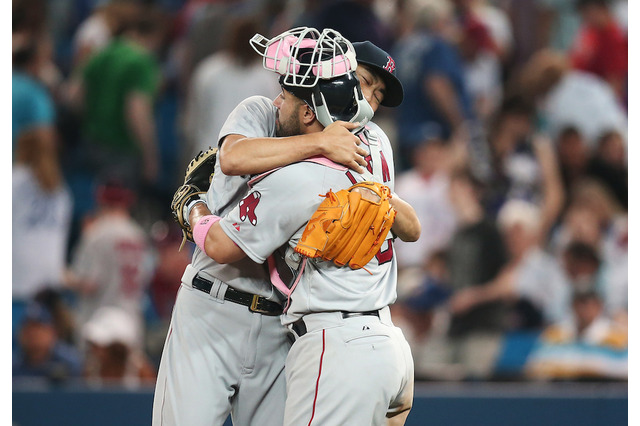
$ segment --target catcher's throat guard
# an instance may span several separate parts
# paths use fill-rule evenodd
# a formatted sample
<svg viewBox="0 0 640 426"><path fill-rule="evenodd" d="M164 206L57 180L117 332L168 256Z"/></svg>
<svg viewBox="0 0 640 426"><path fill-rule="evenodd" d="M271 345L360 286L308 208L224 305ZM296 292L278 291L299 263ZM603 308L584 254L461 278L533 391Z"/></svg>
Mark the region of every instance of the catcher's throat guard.
<svg viewBox="0 0 640 426"><path fill-rule="evenodd" d="M363 268L376 255L387 236L395 220L396 212L390 204L391 193L388 187L376 182L367 181L358 183L348 188L337 192L329 191L307 224L294 251L310 258L319 258L330 261L341 267L348 264L353 270Z"/></svg>
<svg viewBox="0 0 640 426"><path fill-rule="evenodd" d="M352 131L357 134L374 115L374 111L362 93L358 79L355 73L350 74L328 81L320 81L311 94L312 107L319 122L326 127L335 121L340 120L348 122L357 122L361 125Z"/></svg>

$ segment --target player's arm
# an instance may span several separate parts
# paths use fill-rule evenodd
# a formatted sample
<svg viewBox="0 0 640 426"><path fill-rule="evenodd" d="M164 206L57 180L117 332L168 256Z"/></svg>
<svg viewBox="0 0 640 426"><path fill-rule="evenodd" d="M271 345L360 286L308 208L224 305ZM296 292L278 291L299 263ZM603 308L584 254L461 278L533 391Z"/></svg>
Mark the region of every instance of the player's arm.
<svg viewBox="0 0 640 426"><path fill-rule="evenodd" d="M225 233L220 225L218 217L213 216L206 204L202 203L198 203L192 209L189 215L189 223L195 224L193 229L194 235L194 239L203 251L211 258L220 264L232 263L242 259L246 256L245 252L230 239ZM208 217L215 221L211 226L206 223L202 223L204 217ZM205 241L199 244L198 241ZM204 232L204 238L201 236Z"/></svg>
<svg viewBox="0 0 640 426"><path fill-rule="evenodd" d="M417 241L421 233L421 225L418 217L413 207L408 203L395 194L393 194L390 203L397 213L394 223L391 229L393 233L403 241L408 242L413 242Z"/></svg>
<svg viewBox="0 0 640 426"><path fill-rule="evenodd" d="M360 139L349 131L359 127L356 123L337 121L326 127L322 132L304 135L277 138L269 137L261 137L249 138L242 135L234 134L229 135L224 138L220 148L219 159L222 172L228 175L244 175L257 174L303 160L312 156L321 155L326 157L337 163L342 164L360 173L364 171L363 167L367 164L363 157L369 153L360 146Z"/></svg>

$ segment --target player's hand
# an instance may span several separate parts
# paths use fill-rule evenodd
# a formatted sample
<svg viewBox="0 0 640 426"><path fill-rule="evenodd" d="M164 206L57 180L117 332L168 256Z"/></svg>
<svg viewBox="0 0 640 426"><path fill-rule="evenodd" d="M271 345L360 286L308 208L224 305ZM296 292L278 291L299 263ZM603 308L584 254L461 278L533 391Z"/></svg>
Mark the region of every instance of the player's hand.
<svg viewBox="0 0 640 426"><path fill-rule="evenodd" d="M336 121L325 128L320 135L321 139L321 145L325 156L334 162L345 165L358 173L363 173L367 163L364 157L368 154L367 150L360 146L361 140L350 131L360 127L358 123L352 123L341 121Z"/></svg>

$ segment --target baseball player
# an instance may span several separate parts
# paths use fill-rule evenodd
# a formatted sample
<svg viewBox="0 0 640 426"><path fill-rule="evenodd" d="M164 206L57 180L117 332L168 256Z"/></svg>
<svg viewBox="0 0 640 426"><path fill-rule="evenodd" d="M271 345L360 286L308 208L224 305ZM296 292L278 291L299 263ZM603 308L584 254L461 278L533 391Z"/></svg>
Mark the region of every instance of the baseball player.
<svg viewBox="0 0 640 426"><path fill-rule="evenodd" d="M138 343L134 349L138 352L142 352L144 314L142 310L144 295L151 278L152 271L150 262L152 253L144 232L138 223L130 216L130 208L134 200L134 193L117 180L107 180L96 189L96 200L99 207L96 216L84 229L73 257L71 286L78 294L78 302L76 320L78 324L87 324L100 307L119 307L131 318L130 325L134 336L133 341ZM85 338L80 334L79 338L81 350L86 349Z"/></svg>
<svg viewBox="0 0 640 426"><path fill-rule="evenodd" d="M278 425L283 423L285 390L284 373L284 361L290 345L286 329L281 326L278 316L282 311L283 297L271 287L263 268L246 258L226 265L215 262L200 249L196 249L192 264L186 269L173 313L160 367L154 401L153 424L222 424L230 411L235 424ZM356 148L358 139L347 130L358 126L351 123L334 123L318 134L303 136L289 136L275 139L275 110L268 99L255 97L242 103L231 115L221 133L222 147L232 138L244 136L248 144L253 139L270 138L269 142L288 142L290 147L295 145L312 147L309 151L299 150L297 159L288 157L292 149L280 156L279 166L325 151L315 151L319 145L327 150L328 142L334 141L334 146L350 145L352 150ZM248 176L229 177L222 173L218 162L214 179L206 196L207 204L215 206L214 213L224 215L246 195ZM341 162L347 163L365 152L358 150L357 155L350 151ZM268 151L267 144L255 154ZM275 147L274 156L279 155Z"/></svg>

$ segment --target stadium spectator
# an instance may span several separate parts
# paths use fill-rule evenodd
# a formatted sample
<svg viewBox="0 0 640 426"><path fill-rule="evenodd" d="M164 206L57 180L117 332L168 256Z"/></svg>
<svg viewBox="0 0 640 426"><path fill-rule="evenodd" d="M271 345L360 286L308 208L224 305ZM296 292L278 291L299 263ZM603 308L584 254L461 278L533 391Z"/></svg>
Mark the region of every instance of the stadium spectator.
<svg viewBox="0 0 640 426"><path fill-rule="evenodd" d="M405 88L405 97L403 103L397 108L396 125L398 129L399 149L397 154L400 160L398 171L408 168L415 148L421 143L433 138L449 140L457 133L462 131L465 123L473 117L473 108L464 77L464 66L455 45L459 29L455 21L451 4L444 0L415 1L410 2L404 11L408 34L398 41L394 48L394 57L396 61L398 76Z"/></svg>
<svg viewBox="0 0 640 426"><path fill-rule="evenodd" d="M26 303L40 291L49 287L61 289L67 278L66 257L72 209L72 197L63 179L55 147L47 140L42 138L42 133L36 130L29 130L19 137L16 153L16 160L12 169L12 219L12 276L13 328L15 332Z"/></svg>
<svg viewBox="0 0 640 426"><path fill-rule="evenodd" d="M421 239L410 244L399 241L395 244L399 265L399 271L403 274L410 268L422 269L426 260L430 258L433 252L446 248L450 242L456 227L455 213L449 198L450 165L453 161L451 149L443 140L433 139L417 146L412 159L412 168L400 174L396 181L396 191L401 198L405 200L413 206L420 220L423 232L431 237ZM399 283L399 291L402 292L407 284L400 276Z"/></svg>
<svg viewBox="0 0 640 426"><path fill-rule="evenodd" d="M74 299L73 294L70 294L67 289L63 289L45 288L36 294L33 300L41 305L51 314L56 332L59 339L63 342L69 344L76 344L76 326L73 314L72 307L74 303Z"/></svg>
<svg viewBox="0 0 640 426"><path fill-rule="evenodd" d="M82 139L76 151L72 153L75 157L69 176L75 199L79 201L74 213L77 221L94 207L92 193L96 180L104 176L117 175L137 190L143 185L151 186L158 181L159 154L153 110L154 102L160 83L160 68L153 55L162 45L164 34L162 17L152 9L143 8L128 19L121 36L116 38L88 61L82 70L80 79L75 86L71 86L72 97L82 108ZM141 194L147 196L148 190Z"/></svg>
<svg viewBox="0 0 640 426"><path fill-rule="evenodd" d="M568 126L560 131L556 141L555 141L559 166L563 182L564 191L568 199L571 197L571 191L574 185L586 176L589 161L591 154L590 150L585 141L583 136L578 129L572 126Z"/></svg>
<svg viewBox="0 0 640 426"><path fill-rule="evenodd" d="M482 184L468 171L464 170L453 173L450 188L451 201L456 211L458 226L448 250L448 269L451 287L455 292L470 287L485 285L495 278L507 262L507 254L500 234L493 220L486 215L480 202L483 188ZM494 362L499 350L502 335L505 330L506 305L501 300L487 303L482 303L463 313L452 315L449 330L449 363L462 364L466 378L485 379L491 375Z"/></svg>
<svg viewBox="0 0 640 426"><path fill-rule="evenodd" d="M615 197L617 202L626 210L628 207L628 169L627 162L626 145L625 141L620 133L616 131L605 132L599 139L596 150L593 152L588 164L587 175L599 181L607 187Z"/></svg>
<svg viewBox="0 0 640 426"><path fill-rule="evenodd" d="M626 104L628 69L628 41L626 33L620 28L610 7L611 0L578 0L576 5L581 17L582 24L570 51L571 63L574 68L597 75L608 83L616 94L619 101Z"/></svg>
<svg viewBox="0 0 640 426"><path fill-rule="evenodd" d="M27 33L14 32L12 39L13 58L12 79L12 156L15 156L18 140L26 131L36 132L35 137L51 149L56 144L55 119L55 112L53 100L49 91L39 78L43 64L42 52L43 46L38 39Z"/></svg>
<svg viewBox="0 0 640 426"><path fill-rule="evenodd" d="M626 316L628 301L628 221L626 213L622 211L611 193L599 182L591 180L584 180L577 185L573 193L571 202L562 222L555 232L550 242L551 249L559 256L571 243L582 243L595 251L597 257L601 258L602 266L599 271L598 289L601 293L604 301L607 314L614 318Z"/></svg>
<svg viewBox="0 0 640 426"><path fill-rule="evenodd" d="M151 273L151 254L146 235L140 226L132 219L129 209L134 201L133 192L118 181L107 181L98 188L96 197L99 208L94 218L86 224L74 255L72 267L73 277L71 285L77 294L76 319L78 331L83 327L100 307L116 307L125 311L132 319L128 326L136 337L137 344L142 348L144 333L144 325L143 308ZM79 340L79 344L82 349L85 341Z"/></svg>
<svg viewBox="0 0 640 426"><path fill-rule="evenodd" d="M481 24L487 28L490 39L501 64L507 64L513 49L514 40L512 24L508 15L504 9L494 4L495 2L484 0L453 0L457 10L458 15L463 17L469 15L475 20L478 20Z"/></svg>
<svg viewBox="0 0 640 426"><path fill-rule="evenodd" d="M112 41L113 37L119 36L122 30L126 25L125 20L129 19L136 11L136 4L125 0L108 0L107 2L99 3L92 12L78 27L73 37L73 54L72 65L73 69L80 69L85 62L92 56L108 45Z"/></svg>
<svg viewBox="0 0 640 426"><path fill-rule="evenodd" d="M472 102L475 116L485 124L499 107L502 97L502 73L496 45L493 41L485 25L469 13L462 21L462 36L458 46L465 67L465 79Z"/></svg>
<svg viewBox="0 0 640 426"><path fill-rule="evenodd" d="M598 292L587 287L574 290L571 307L573 315L565 321L549 326L542 335L537 346L529 356L525 369L529 378L549 380L605 379L628 380L628 337L626 329L607 317L603 310L603 301Z"/></svg>
<svg viewBox="0 0 640 426"><path fill-rule="evenodd" d="M511 200L506 203L499 212L497 222L509 254L509 263L496 278L486 285L466 288L454 294L450 302L453 313L462 313L479 304L500 300L512 302L513 314L508 325L511 330L540 329L544 326L562 320L567 313L567 303L571 290L561 265L557 260L542 249L541 218L540 210L533 204L520 200Z"/></svg>
<svg viewBox="0 0 640 426"><path fill-rule="evenodd" d="M564 54L547 49L542 49L531 56L520 73L515 76L513 85L518 89L509 88L510 92L520 90L525 97L536 101L543 131L547 132L552 139L556 139L561 131L569 126L575 127L583 136L590 152L596 148L598 138L605 132L616 130L625 136L627 132L627 114L616 99L615 94L608 84L598 76L581 71L571 69L568 59Z"/></svg>
<svg viewBox="0 0 640 426"><path fill-rule="evenodd" d="M173 33L173 40L170 57L171 65L177 68L180 91L182 95L186 94L195 69L202 60L215 53L222 48L225 37L226 24L229 20L248 12L246 2L235 0L220 1L216 0L186 0L175 18Z"/></svg>
<svg viewBox="0 0 640 426"><path fill-rule="evenodd" d="M492 173L487 183L488 190L484 199L485 205L489 214L494 217L505 202L512 199L518 199L531 202L541 207L542 221L541 234L545 235L557 220L564 202L564 196L561 178L553 146L545 135L534 131L533 124L535 109L532 103L522 96L514 96L505 99L488 135L492 158Z"/></svg>
<svg viewBox="0 0 640 426"><path fill-rule="evenodd" d="M262 60L253 50L248 41L254 35L261 32L259 24L255 17L233 19L228 22L221 50L204 59L196 68L191 79L191 86L186 100L184 113L186 142L182 147L184 168L198 152L217 145L218 134L226 118L236 105L250 96L259 95L274 98L281 89L271 74L262 67Z"/></svg>
<svg viewBox="0 0 640 426"><path fill-rule="evenodd" d="M18 333L19 349L14 355L13 364L13 377L40 377L48 379L54 382L59 382L75 377L80 377L83 365L83 359L74 347L61 341L58 337L52 315L45 306L32 300L27 306L23 320Z"/></svg>
<svg viewBox="0 0 640 426"><path fill-rule="evenodd" d="M566 195L570 198L575 187L587 177L598 181L606 187L614 196L620 207L626 210L628 205L628 172L626 162L626 148L622 137L618 131L607 132L600 137L597 148L592 151L587 145L582 136L575 127L569 126L560 132L558 139L556 143L560 167Z"/></svg>
<svg viewBox="0 0 640 426"><path fill-rule="evenodd" d="M153 383L155 379L155 371L139 347L139 337L132 325L137 320L123 309L111 306L103 306L96 310L87 323L83 324L81 332L83 339L88 342L84 377L90 385L122 385L128 388L136 388L142 385L148 385Z"/></svg>

